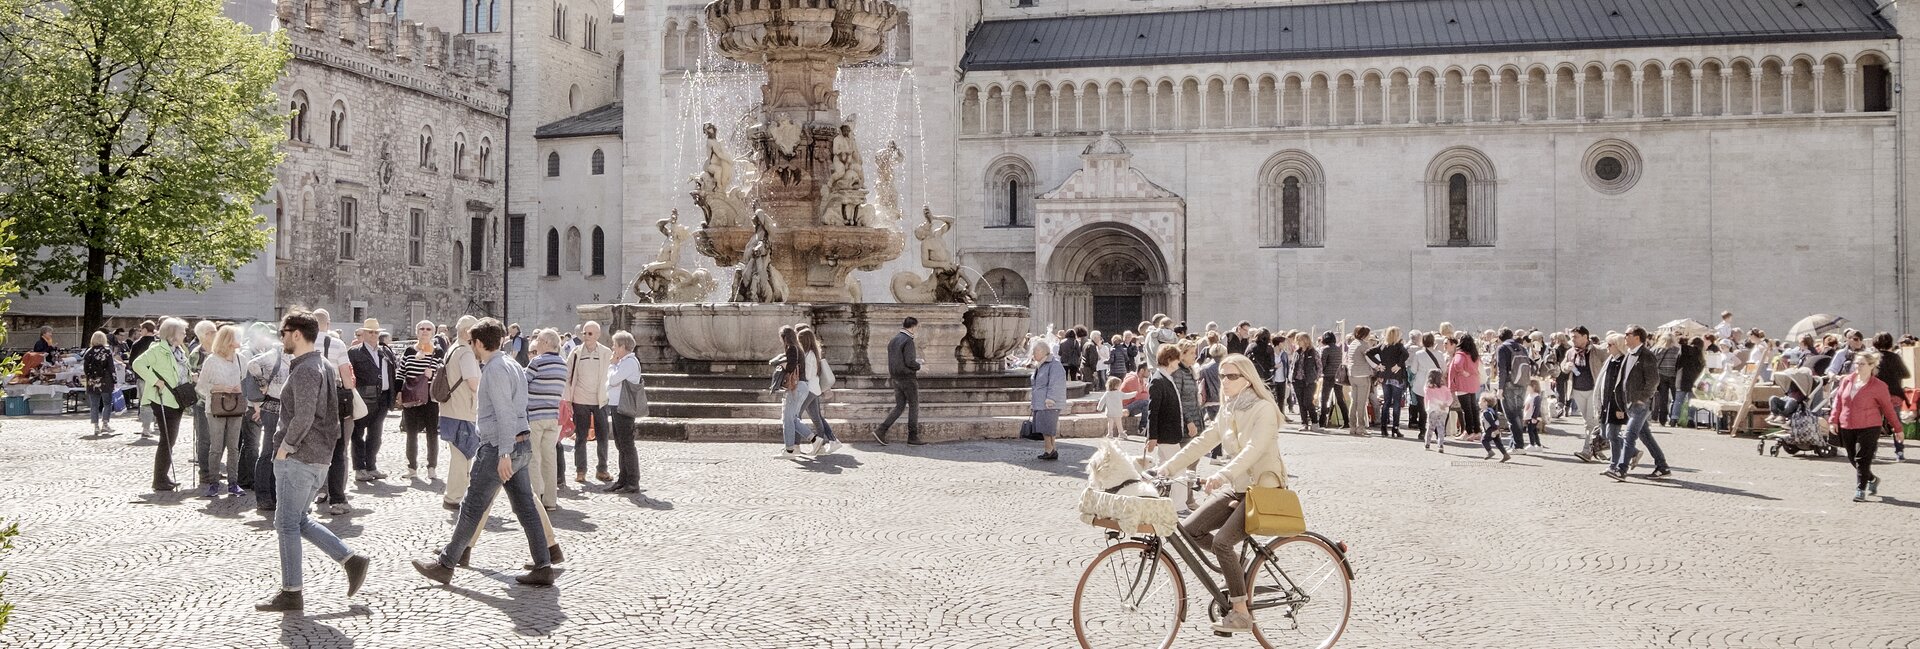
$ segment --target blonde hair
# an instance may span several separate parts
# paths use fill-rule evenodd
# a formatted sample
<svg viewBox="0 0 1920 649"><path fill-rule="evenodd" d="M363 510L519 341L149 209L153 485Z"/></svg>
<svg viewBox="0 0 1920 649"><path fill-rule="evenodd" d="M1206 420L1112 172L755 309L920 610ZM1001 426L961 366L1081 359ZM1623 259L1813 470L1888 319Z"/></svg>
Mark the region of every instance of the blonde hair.
<svg viewBox="0 0 1920 649"><path fill-rule="evenodd" d="M1385 331L1385 344L1390 345L1396 344L1401 342L1401 332L1399 327L1395 326L1389 326Z"/></svg>
<svg viewBox="0 0 1920 649"><path fill-rule="evenodd" d="M1221 363L1233 366L1242 376L1257 398L1272 403L1276 403L1274 397L1263 381L1257 369L1250 358L1242 354L1228 355Z"/></svg>
<svg viewBox="0 0 1920 649"><path fill-rule="evenodd" d="M94 331L90 338L89 346L105 346L108 341L107 333L103 331Z"/></svg>
<svg viewBox="0 0 1920 649"><path fill-rule="evenodd" d="M1882 355L1878 352L1864 352L1854 356L1854 368L1856 373L1864 375L1873 375L1882 361Z"/></svg>
<svg viewBox="0 0 1920 649"><path fill-rule="evenodd" d="M236 325L227 325L216 329L208 349L214 354L231 361L240 346L241 328Z"/></svg>

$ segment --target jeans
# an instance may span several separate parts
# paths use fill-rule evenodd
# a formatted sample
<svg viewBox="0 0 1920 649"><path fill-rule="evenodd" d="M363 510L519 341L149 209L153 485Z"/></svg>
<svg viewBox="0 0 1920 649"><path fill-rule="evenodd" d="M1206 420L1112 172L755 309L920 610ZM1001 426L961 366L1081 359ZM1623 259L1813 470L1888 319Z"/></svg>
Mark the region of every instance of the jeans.
<svg viewBox="0 0 1920 649"><path fill-rule="evenodd" d="M194 429L193 452L200 484L207 484L216 481L209 468L209 459L210 424L204 400L190 407L192 422Z"/></svg>
<svg viewBox="0 0 1920 649"><path fill-rule="evenodd" d="M238 449L238 467L232 470L231 482L245 489L252 490L258 475L257 467L259 454L260 426L253 420L250 408L248 413L239 417L241 425Z"/></svg>
<svg viewBox="0 0 1920 649"><path fill-rule="evenodd" d="M1291 383L1298 406L1298 412L1303 424L1309 426L1320 426L1320 415L1316 411L1313 380L1298 380Z"/></svg>
<svg viewBox="0 0 1920 649"><path fill-rule="evenodd" d="M1245 565L1237 547L1246 537L1244 509L1241 505L1245 494L1231 493L1220 493L1201 505L1199 509L1192 512L1179 527L1199 549L1212 551L1222 568L1231 598L1244 598L1247 594L1246 576L1241 568Z"/></svg>
<svg viewBox="0 0 1920 649"><path fill-rule="evenodd" d="M390 405L387 394L375 388L361 388L361 395L368 408L368 415L354 421L352 433L352 468L357 471L374 471L384 426Z"/></svg>
<svg viewBox="0 0 1920 649"><path fill-rule="evenodd" d="M1677 380L1676 376L1661 376L1652 406L1653 420L1663 425L1667 425L1675 419L1672 410L1672 404L1674 403Z"/></svg>
<svg viewBox="0 0 1920 649"><path fill-rule="evenodd" d="M202 474L210 478L203 484L216 485L222 480L234 480L238 469L240 436L242 428L242 416L209 416L209 426L207 433L209 452L208 461L202 465Z"/></svg>
<svg viewBox="0 0 1920 649"><path fill-rule="evenodd" d="M1143 398L1138 400L1131 404L1124 406L1129 414L1135 416L1137 432L1144 434L1148 421L1147 416L1150 409L1150 399Z"/></svg>
<svg viewBox="0 0 1920 649"><path fill-rule="evenodd" d="M603 473L608 470L608 456L609 444L612 438L608 410L605 406L576 403L571 405L574 425L575 468L577 473L584 474L587 470L588 435L589 426L593 428L598 456L596 471Z"/></svg>
<svg viewBox="0 0 1920 649"><path fill-rule="evenodd" d="M260 449L255 462L253 488L257 508L277 507L277 485L273 458L277 451L281 441L278 426L278 406L274 402L262 406L259 411L260 425L262 433Z"/></svg>
<svg viewBox="0 0 1920 649"><path fill-rule="evenodd" d="M792 449L796 444L810 441L814 436L813 432L800 418L806 401L813 396L809 393L809 384L805 381L799 381L785 395L782 414L782 427L783 443L787 449Z"/></svg>
<svg viewBox="0 0 1920 649"><path fill-rule="evenodd" d="M143 436L147 434L156 420L155 413L147 407L138 405L143 403L144 397L148 392L148 388L144 380L136 379L136 386L135 394L129 398L129 403L137 411Z"/></svg>
<svg viewBox="0 0 1920 649"><path fill-rule="evenodd" d="M1655 462L1655 470L1666 470L1668 466L1663 452L1650 433L1650 405L1644 402L1628 404L1626 411L1626 422L1622 424L1611 423L1607 424L1611 445L1611 467L1615 472L1623 474L1628 470L1632 456L1636 453L1635 444L1640 443L1645 445Z"/></svg>
<svg viewBox="0 0 1920 649"><path fill-rule="evenodd" d="M1871 468L1879 441L1881 429L1876 427L1860 429L1840 429L1838 434L1849 460L1856 472L1856 490L1865 490L1868 482L1875 479Z"/></svg>
<svg viewBox="0 0 1920 649"><path fill-rule="evenodd" d="M1501 393L1502 405L1502 415L1506 420L1508 429L1513 436L1514 448L1524 448L1522 434L1524 421L1523 412L1525 397L1525 385L1509 385L1503 387Z"/></svg>
<svg viewBox="0 0 1920 649"><path fill-rule="evenodd" d="M821 437L830 442L834 442L838 440L830 425L823 416L823 403L819 395L808 395L803 408L811 421L813 430Z"/></svg>
<svg viewBox="0 0 1920 649"><path fill-rule="evenodd" d="M279 546L283 590L296 591L302 588L302 539L312 543L336 562L343 562L354 554L352 550L328 528L314 521L309 515L314 499L326 480L328 466L305 463L289 458L274 460L273 465L277 494L274 526Z"/></svg>
<svg viewBox="0 0 1920 649"><path fill-rule="evenodd" d="M471 467L467 490L461 502L458 521L452 538L438 558L440 566L452 568L460 557L471 545L473 539L483 524L495 497L504 488L513 511L528 541L535 568L551 566L550 544L541 520L544 512L537 503L530 484L531 475L527 469L532 455L530 442L523 438L516 441L508 457L514 474L503 483L498 472L499 453L496 445L486 444L479 447Z"/></svg>
<svg viewBox="0 0 1920 649"><path fill-rule="evenodd" d="M349 418L340 420L341 434L333 449L331 461L327 471L326 490L326 503L331 504L344 504L348 502L345 492L347 481L349 438L352 432L353 420Z"/></svg>
<svg viewBox="0 0 1920 649"><path fill-rule="evenodd" d="M1421 395L1419 390L1411 389L1405 389L1405 394L1407 398L1407 414L1408 426L1416 430L1424 430L1426 423L1426 414L1424 404L1424 399Z"/></svg>
<svg viewBox="0 0 1920 649"><path fill-rule="evenodd" d="M532 470L530 478L534 492L539 498L543 506L550 508L557 507L557 482L555 478L558 467L557 447L559 436L559 421L555 419L531 420L529 424L533 456L530 465ZM616 414L615 425L617 431L618 421Z"/></svg>
<svg viewBox="0 0 1920 649"><path fill-rule="evenodd" d="M1380 429L1384 434L1390 430L1395 432L1399 430L1401 422L1401 410L1404 404L1406 385L1392 381L1388 381L1382 383L1382 402L1380 416Z"/></svg>
<svg viewBox="0 0 1920 649"><path fill-rule="evenodd" d="M635 444L635 419L613 411L611 415L611 431L618 454L618 473L615 486L638 486L638 467L637 450ZM537 472L534 475L545 475Z"/></svg>
<svg viewBox="0 0 1920 649"><path fill-rule="evenodd" d="M158 431L158 436L153 465L152 486L157 491L177 483L171 479L171 468L173 448L178 436L182 410L178 408L170 408L156 403L150 406Z"/></svg>
<svg viewBox="0 0 1920 649"><path fill-rule="evenodd" d="M916 377L893 376L891 380L894 393L894 407L878 427L877 434L884 437L888 431L904 410L907 414L907 426L909 439L917 439L920 433L919 422L920 405Z"/></svg>
<svg viewBox="0 0 1920 649"><path fill-rule="evenodd" d="M88 390L86 393L89 411L90 422L97 426L109 423L113 414L113 401L114 391L106 391Z"/></svg>

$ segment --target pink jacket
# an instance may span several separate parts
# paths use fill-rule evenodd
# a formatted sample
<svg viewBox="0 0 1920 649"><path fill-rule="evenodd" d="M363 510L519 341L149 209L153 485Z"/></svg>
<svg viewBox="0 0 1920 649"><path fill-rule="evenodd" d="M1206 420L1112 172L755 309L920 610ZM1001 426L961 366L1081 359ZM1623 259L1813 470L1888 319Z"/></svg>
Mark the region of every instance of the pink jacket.
<svg viewBox="0 0 1920 649"><path fill-rule="evenodd" d="M1449 385L1455 394L1478 394L1480 390L1481 376L1479 361L1472 359L1463 351L1459 351L1451 359L1448 371Z"/></svg>
<svg viewBox="0 0 1920 649"><path fill-rule="evenodd" d="M1864 384L1858 383L1858 375L1849 375L1841 381L1836 392L1830 420L1833 426L1840 429L1859 429L1880 428L1883 424L1894 428L1897 434L1900 424L1897 407L1885 383L1877 378L1869 377Z"/></svg>

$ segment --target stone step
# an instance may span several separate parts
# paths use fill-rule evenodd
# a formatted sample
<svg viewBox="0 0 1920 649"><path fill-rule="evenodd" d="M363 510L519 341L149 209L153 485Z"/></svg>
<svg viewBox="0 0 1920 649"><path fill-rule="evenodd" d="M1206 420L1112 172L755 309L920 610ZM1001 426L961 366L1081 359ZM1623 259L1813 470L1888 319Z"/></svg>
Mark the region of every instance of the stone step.
<svg viewBox="0 0 1920 649"><path fill-rule="evenodd" d="M637 431L641 439L667 441L720 442L766 442L776 444L781 442L781 425L778 419L755 418L751 419L668 419L648 418L640 421ZM921 438L933 443L973 440L1017 438L1024 416L998 416L959 418L921 418ZM1060 417L1059 436L1080 438L1099 437L1105 433L1104 418L1094 413ZM841 442L852 444L873 444L872 432L878 421L847 420L829 417L828 422ZM896 445L903 445L907 438L906 424L903 418L889 432L889 440Z"/></svg>
<svg viewBox="0 0 1920 649"><path fill-rule="evenodd" d="M734 403L694 403L654 401L650 393L649 410L653 416L671 418L766 418L778 421L784 405L778 402ZM985 417L1026 417L1031 410L1030 402L1023 398L1019 401L921 403L922 419ZM882 420L892 410L891 398L883 402L845 403L837 401L828 403L824 410L830 421L834 418L876 422ZM1064 414L1096 414L1098 405L1095 400L1069 400Z"/></svg>

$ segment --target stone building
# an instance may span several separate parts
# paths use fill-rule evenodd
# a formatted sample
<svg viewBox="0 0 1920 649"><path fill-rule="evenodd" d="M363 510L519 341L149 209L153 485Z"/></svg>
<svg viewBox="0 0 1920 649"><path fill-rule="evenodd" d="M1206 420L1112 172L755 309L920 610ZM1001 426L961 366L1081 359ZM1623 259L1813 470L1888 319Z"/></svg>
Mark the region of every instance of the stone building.
<svg viewBox="0 0 1920 649"><path fill-rule="evenodd" d="M1871 0L1802 0L1777 7L1733 0L1594 3L1404 0L1330 4L1279 0L992 0L982 3L909 3L910 81L915 105L914 200L961 217L956 242L983 295L1034 305L1036 324L1082 322L1112 330L1162 311L1193 322L1252 320L1283 326L1331 328L1338 321L1415 325L1446 320L1471 326L1653 323L1732 309L1746 323L1780 331L1806 313L1832 311L1868 328L1901 329L1916 321L1912 253L1902 241L1916 232L1906 162L1920 140L1901 114L1901 23L1920 24L1920 12L1881 10ZM673 97L686 63L704 55L697 3L629 7L627 222L652 222L657 206L687 203L675 177L676 131L697 128ZM628 255L649 253L659 237L629 226Z"/></svg>
<svg viewBox="0 0 1920 649"><path fill-rule="evenodd" d="M508 96L497 46L399 17L371 3L348 0L280 0L279 21L291 41L293 57L277 92L292 110L277 187L267 196L274 208L275 240L271 248L276 268L279 307L292 304L328 308L342 324L376 316L404 338L406 325L424 318L444 322L465 313L498 314L501 308Z"/></svg>

